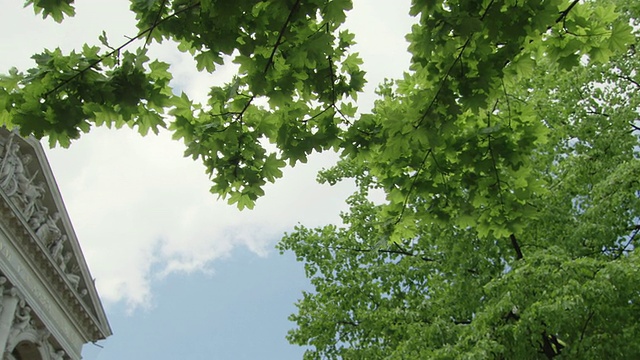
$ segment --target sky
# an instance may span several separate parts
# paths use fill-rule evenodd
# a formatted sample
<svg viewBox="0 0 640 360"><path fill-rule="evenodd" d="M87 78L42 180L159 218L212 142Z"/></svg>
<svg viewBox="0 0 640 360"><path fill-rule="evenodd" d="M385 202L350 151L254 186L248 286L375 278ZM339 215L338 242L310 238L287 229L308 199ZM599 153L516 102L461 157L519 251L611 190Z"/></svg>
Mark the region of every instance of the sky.
<svg viewBox="0 0 640 360"><path fill-rule="evenodd" d="M295 325L287 320L303 290L312 290L293 254L280 255L273 247L284 233L299 224L311 227L340 222L339 213L347 209L344 200L355 188L348 181L334 186L316 184L317 170L331 166L338 159L334 153L313 154L307 164L286 170L284 178L265 189L267 195L259 200L254 210L241 212L209 193L210 184L201 164L183 156L184 144L171 140L168 133L143 137L128 129L95 128L66 149L47 149L48 158L114 333L108 340L84 347L83 358L91 360L154 359L300 359L305 349L287 344L285 334ZM85 43L98 44L97 38L105 29L111 44L121 44L137 32L126 0L77 0L75 17L58 24L34 15L31 8L22 8L23 1L0 0L0 73L6 73L12 66L24 71L33 65L32 54L57 47L69 52ZM404 38L413 20L407 15L410 1L356 0L347 20L347 27L356 34L357 46L352 50L361 53L369 82L359 100L360 110L369 110L374 100L373 90L384 78L399 78L410 62ZM171 43L150 46L150 55L170 63L175 91L184 91L193 99L203 101L210 86L224 82L235 73L232 67L219 68L214 75L198 73L190 56L178 52Z"/></svg>

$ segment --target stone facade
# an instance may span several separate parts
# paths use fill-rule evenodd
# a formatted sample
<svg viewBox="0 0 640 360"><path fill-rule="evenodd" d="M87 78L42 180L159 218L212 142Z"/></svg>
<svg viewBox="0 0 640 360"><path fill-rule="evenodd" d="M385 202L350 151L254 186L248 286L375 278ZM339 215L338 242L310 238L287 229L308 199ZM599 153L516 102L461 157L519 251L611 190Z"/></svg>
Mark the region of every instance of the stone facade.
<svg viewBox="0 0 640 360"><path fill-rule="evenodd" d="M34 139L25 139L0 127L0 360L57 360L80 359L83 344L104 339L112 334L109 325L54 178L40 143Z"/></svg>

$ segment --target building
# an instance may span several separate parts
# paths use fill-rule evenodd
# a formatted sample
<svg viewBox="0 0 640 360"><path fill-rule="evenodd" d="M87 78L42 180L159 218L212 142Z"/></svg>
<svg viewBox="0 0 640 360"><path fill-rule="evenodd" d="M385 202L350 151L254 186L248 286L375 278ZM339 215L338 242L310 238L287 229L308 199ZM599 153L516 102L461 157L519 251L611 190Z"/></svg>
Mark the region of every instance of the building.
<svg viewBox="0 0 640 360"><path fill-rule="evenodd" d="M111 330L51 170L42 147L38 141L32 138L25 139L0 127L0 352L2 360L57 360L80 359L83 344L104 339L111 334Z"/></svg>

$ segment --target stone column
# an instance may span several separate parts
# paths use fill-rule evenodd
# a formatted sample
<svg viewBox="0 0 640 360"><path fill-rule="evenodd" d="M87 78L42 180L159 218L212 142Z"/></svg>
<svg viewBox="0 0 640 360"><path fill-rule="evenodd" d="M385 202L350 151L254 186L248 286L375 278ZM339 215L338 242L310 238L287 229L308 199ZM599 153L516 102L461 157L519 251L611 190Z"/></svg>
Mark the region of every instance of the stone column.
<svg viewBox="0 0 640 360"><path fill-rule="evenodd" d="M2 310L0 313L0 354L4 354L16 311L19 301L17 294L17 290L14 288L7 290L2 297Z"/></svg>

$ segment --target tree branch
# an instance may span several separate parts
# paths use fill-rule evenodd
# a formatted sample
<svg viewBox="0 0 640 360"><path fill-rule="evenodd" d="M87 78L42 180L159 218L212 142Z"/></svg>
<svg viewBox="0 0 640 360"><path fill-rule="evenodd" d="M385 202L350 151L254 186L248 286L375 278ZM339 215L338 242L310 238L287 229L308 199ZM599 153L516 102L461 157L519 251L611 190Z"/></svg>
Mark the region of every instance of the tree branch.
<svg viewBox="0 0 640 360"><path fill-rule="evenodd" d="M133 42L143 37L160 24L182 13L197 7L201 5L199 1L175 12L168 16L157 21L157 23L141 32L120 46L105 55L100 57L91 63L86 67L82 69L72 76L59 84L51 90L47 92L42 97L46 98L59 90L89 70L93 68L109 57L115 54Z"/></svg>
<svg viewBox="0 0 640 360"><path fill-rule="evenodd" d="M421 117L418 121L414 126L414 128L418 128L427 117L431 109L434 105L443 88L444 84L449 77L453 69L462 58L462 56L466 48L470 43L472 38L475 33L472 33L467 39L460 49L460 51L449 68L440 82L436 93L428 106ZM483 14L481 15L480 20L484 20L489 10L493 4L495 0L492 0L487 6L484 10Z"/></svg>
<svg viewBox="0 0 640 360"><path fill-rule="evenodd" d="M560 12L560 14L558 18L557 18L555 22L558 23L564 20L564 19L574 7L578 4L580 0L574 0L564 11Z"/></svg>
<svg viewBox="0 0 640 360"><path fill-rule="evenodd" d="M586 331L586 329L589 323L593 317L595 313L592 311L591 311L585 322L585 324L583 325L580 337L579 342L582 342L583 339Z"/></svg>
<svg viewBox="0 0 640 360"><path fill-rule="evenodd" d="M620 249L618 253L614 258L614 260L616 260L620 258L624 253L629 246L631 244L638 233L639 231L640 233L640 228L636 227L625 245Z"/></svg>
<svg viewBox="0 0 640 360"><path fill-rule="evenodd" d="M640 89L640 83L635 80L632 78L626 75L622 75L614 74L613 75L620 79L627 80L638 88Z"/></svg>
<svg viewBox="0 0 640 360"><path fill-rule="evenodd" d="M336 250L340 250L356 252L361 252L366 253L374 251L381 253L395 254L409 256L414 257L418 257L423 260L427 262L432 262L437 260L407 251L401 248L399 250L385 249L373 249L351 248L337 246L334 247L328 247L329 249Z"/></svg>
<svg viewBox="0 0 640 360"><path fill-rule="evenodd" d="M149 29L147 37L145 41L145 46L147 46L150 42L151 36L153 31L158 25L161 19L162 14L162 10L163 10L165 5L167 2L167 0L162 0L162 2L159 9L155 20L153 24Z"/></svg>
<svg viewBox="0 0 640 360"><path fill-rule="evenodd" d="M516 259L519 260L523 258L523 254L519 244L514 234L511 234L510 237L511 243L516 253Z"/></svg>
<svg viewBox="0 0 640 360"><path fill-rule="evenodd" d="M597 115L606 117L610 117L610 115L606 113L593 110L586 110L586 113L590 115Z"/></svg>
<svg viewBox="0 0 640 360"><path fill-rule="evenodd" d="M408 190L402 205L402 208L399 215L395 222L395 225L399 223L403 216L408 203L409 198L414 188L418 178L421 172L424 168L429 155L432 153L432 149L429 149L425 155L425 156L413 179L413 180Z"/></svg>
<svg viewBox="0 0 640 360"><path fill-rule="evenodd" d="M342 325L349 325L354 327L358 327L359 325L359 323L352 321L338 321L335 323Z"/></svg>
<svg viewBox="0 0 640 360"><path fill-rule="evenodd" d="M270 66L273 62L274 57L278 47L281 43L282 39L287 28L292 19L295 12L299 6L301 0L297 0L292 7L290 12L288 16L280 30L276 42L273 47L272 51L263 72L265 76Z"/></svg>
<svg viewBox="0 0 640 360"><path fill-rule="evenodd" d="M309 118L300 120L302 123L307 124L308 122L313 120L317 118L329 110L334 108L334 105L332 104L323 109L323 110Z"/></svg>

